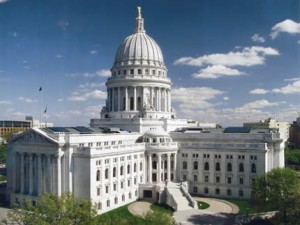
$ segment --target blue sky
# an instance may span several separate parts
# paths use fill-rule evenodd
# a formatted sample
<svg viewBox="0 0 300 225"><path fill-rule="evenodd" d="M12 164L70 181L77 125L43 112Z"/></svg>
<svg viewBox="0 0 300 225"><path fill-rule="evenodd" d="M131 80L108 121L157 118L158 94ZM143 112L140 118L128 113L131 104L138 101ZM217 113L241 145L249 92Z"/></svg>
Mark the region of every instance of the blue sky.
<svg viewBox="0 0 300 225"><path fill-rule="evenodd" d="M27 115L31 115L38 119L40 114L40 94L38 90L42 84L42 109L47 108L47 113L43 115L43 119L58 126L88 125L90 118L97 118L106 98L105 82L109 75L109 71L113 64L115 52L124 39L133 32L137 6L141 6L147 34L154 38L161 47L169 76L173 83L172 95L173 101L172 105L176 110L178 118L190 118L205 122L215 122L224 125L240 125L246 121L255 121L276 116L277 119L292 122L297 116L300 105L300 2L296 0L190 0L186 1L172 0L131 1L127 0L114 1L102 0L0 0L0 119L22 119Z"/></svg>

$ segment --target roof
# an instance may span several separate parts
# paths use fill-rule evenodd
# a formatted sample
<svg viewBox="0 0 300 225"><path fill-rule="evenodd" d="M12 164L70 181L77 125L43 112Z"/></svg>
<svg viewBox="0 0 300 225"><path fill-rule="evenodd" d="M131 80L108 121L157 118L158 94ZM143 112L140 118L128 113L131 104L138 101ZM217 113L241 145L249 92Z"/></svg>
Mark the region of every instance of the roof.
<svg viewBox="0 0 300 225"><path fill-rule="evenodd" d="M250 131L251 129L247 127L228 127L224 129L223 133L250 133Z"/></svg>

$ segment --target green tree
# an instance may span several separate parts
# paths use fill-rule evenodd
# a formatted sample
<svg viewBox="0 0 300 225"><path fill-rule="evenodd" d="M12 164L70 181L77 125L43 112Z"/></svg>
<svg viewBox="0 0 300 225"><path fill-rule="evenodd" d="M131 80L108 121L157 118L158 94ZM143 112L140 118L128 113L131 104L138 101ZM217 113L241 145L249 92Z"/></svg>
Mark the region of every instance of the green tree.
<svg viewBox="0 0 300 225"><path fill-rule="evenodd" d="M5 144L0 144L0 162L2 162L6 163L7 157L7 145Z"/></svg>
<svg viewBox="0 0 300 225"><path fill-rule="evenodd" d="M298 217L299 211L299 205L298 207L300 197L299 188L299 179L297 173L293 170L289 168L276 168L269 172L256 178L252 187L252 200L255 206L260 210L264 209L271 210L278 210L279 212L277 216L280 222L284 224L294 224L293 222L295 217Z"/></svg>
<svg viewBox="0 0 300 225"><path fill-rule="evenodd" d="M39 197L37 202L38 203L34 204L28 199L23 202L20 207L15 207L12 211L8 213L8 219L2 220L2 224L9 225L7 224L37 225L35 224L44 225L91 225L96 224L96 216L97 214L95 206L89 201L80 199L75 199L73 195L67 193L59 197L54 195L49 194L45 194Z"/></svg>

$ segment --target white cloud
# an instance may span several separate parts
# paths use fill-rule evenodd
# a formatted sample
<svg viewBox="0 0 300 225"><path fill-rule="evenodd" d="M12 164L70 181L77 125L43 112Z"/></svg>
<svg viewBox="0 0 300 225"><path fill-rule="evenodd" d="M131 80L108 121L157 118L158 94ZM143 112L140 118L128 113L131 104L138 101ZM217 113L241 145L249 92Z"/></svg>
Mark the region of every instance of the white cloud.
<svg viewBox="0 0 300 225"><path fill-rule="evenodd" d="M62 30L66 30L67 28L70 24L68 21L64 20L61 20L57 22L57 24L60 28L61 27Z"/></svg>
<svg viewBox="0 0 300 225"><path fill-rule="evenodd" d="M7 105L13 103L10 101L4 100L0 100L0 105Z"/></svg>
<svg viewBox="0 0 300 225"><path fill-rule="evenodd" d="M172 91L172 101L175 102L179 102L179 106L180 110L188 110L203 109L209 107L210 107L214 104L209 102L209 100L211 100L215 98L219 95L223 94L223 92L219 90L207 87L194 87L190 88L173 88Z"/></svg>
<svg viewBox="0 0 300 225"><path fill-rule="evenodd" d="M57 99L58 102L64 102L64 99L62 98Z"/></svg>
<svg viewBox="0 0 300 225"><path fill-rule="evenodd" d="M11 37L12 37L16 38L18 35L19 34L15 31L12 31L7 34ZM1 2L1 0L0 0L0 3L2 3L6 2L7 1Z"/></svg>
<svg viewBox="0 0 300 225"><path fill-rule="evenodd" d="M272 92L286 94L300 94L300 81L299 79L283 87L274 89L273 88Z"/></svg>
<svg viewBox="0 0 300 225"><path fill-rule="evenodd" d="M274 106L274 103L272 102L267 101L269 100L261 99L263 100L258 100L248 103L245 104L241 107L239 108L250 109L260 109L262 108ZM280 103L275 103L278 104Z"/></svg>
<svg viewBox="0 0 300 225"><path fill-rule="evenodd" d="M103 99L103 100L107 98L106 92L104 92L100 90L93 90L89 91L85 90L82 91L78 90L80 91L75 91L72 96L67 99L70 101L76 101L74 102L82 101L86 101L90 99Z"/></svg>
<svg viewBox="0 0 300 225"><path fill-rule="evenodd" d="M59 58L63 58L63 56L59 54L58 54L54 57Z"/></svg>
<svg viewBox="0 0 300 225"><path fill-rule="evenodd" d="M204 65L212 65L235 66L247 66L247 67L251 66L264 64L266 56L274 56L279 55L278 50L270 47L253 46L251 47L245 47L242 51L232 52L232 51L225 54L220 53L208 55L201 56L196 58L190 57L183 57L178 59L173 63L176 65L181 65L198 66L200 67Z"/></svg>
<svg viewBox="0 0 300 225"><path fill-rule="evenodd" d="M243 75L244 73L245 72L241 72L236 69L232 69L228 67L221 65L212 65L198 71L198 73L195 73L191 75L195 78L209 78L213 79L218 78L222 76L234 76Z"/></svg>
<svg viewBox="0 0 300 225"><path fill-rule="evenodd" d="M224 97L223 98L224 101L228 101L230 98L226 96Z"/></svg>
<svg viewBox="0 0 300 225"><path fill-rule="evenodd" d="M259 34L254 34L251 38L253 42L262 43L266 42L265 41L264 37L257 35Z"/></svg>
<svg viewBox="0 0 300 225"><path fill-rule="evenodd" d="M111 75L111 71L108 69L100 69L102 70L98 70L96 73L98 76L103 77L109 77Z"/></svg>
<svg viewBox="0 0 300 225"><path fill-rule="evenodd" d="M94 54L93 55L98 53L98 51L96 50L92 50L91 49L90 54Z"/></svg>
<svg viewBox="0 0 300 225"><path fill-rule="evenodd" d="M269 93L269 91L264 89L261 89L257 88L259 89L254 89L249 92L250 94L254 94L258 95L265 94Z"/></svg>
<svg viewBox="0 0 300 225"><path fill-rule="evenodd" d="M106 84L104 83L84 83L86 84L82 84L77 87L81 89L92 88L97 88L102 87Z"/></svg>
<svg viewBox="0 0 300 225"><path fill-rule="evenodd" d="M20 101L22 101L26 103L33 103L38 101L36 99L32 99L27 97L25 97L22 96L17 99Z"/></svg>
<svg viewBox="0 0 300 225"><path fill-rule="evenodd" d="M293 81L291 82L296 81L300 80L300 77L296 77L294 78L287 78L283 80L285 81L290 82Z"/></svg>
<svg viewBox="0 0 300 225"><path fill-rule="evenodd" d="M81 76L86 78L103 77L109 77L111 75L111 71L108 69L103 69L99 70L95 72L89 73L91 72L79 73L66 74L66 76L71 77L76 77Z"/></svg>
<svg viewBox="0 0 300 225"><path fill-rule="evenodd" d="M292 20L288 19L287 19L283 21L274 25L272 28L272 32L270 34L271 38L274 39L280 34L278 33L284 33L295 34L300 33L300 23L298 23Z"/></svg>
<svg viewBox="0 0 300 225"><path fill-rule="evenodd" d="M297 43L300 44L300 40L298 40Z"/></svg>

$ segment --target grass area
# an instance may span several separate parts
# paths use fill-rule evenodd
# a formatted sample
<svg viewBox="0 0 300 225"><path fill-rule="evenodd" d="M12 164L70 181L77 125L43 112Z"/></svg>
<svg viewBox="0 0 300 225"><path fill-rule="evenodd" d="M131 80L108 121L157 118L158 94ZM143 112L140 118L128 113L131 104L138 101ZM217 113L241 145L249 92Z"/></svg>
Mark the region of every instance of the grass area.
<svg viewBox="0 0 300 225"><path fill-rule="evenodd" d="M201 201L197 201L198 209L202 209L203 210L208 208L211 206L209 204Z"/></svg>
<svg viewBox="0 0 300 225"><path fill-rule="evenodd" d="M242 214L247 214L247 209L248 211L248 213L251 214L257 213L257 212L256 208L253 207L248 200L232 199L225 199L225 200L234 204L238 206L239 208L239 212L240 216Z"/></svg>
<svg viewBox="0 0 300 225"><path fill-rule="evenodd" d="M159 212L168 214L173 215L174 209L167 205L163 204L164 205L158 204L153 204L150 206L151 210L153 210L155 212Z"/></svg>
<svg viewBox="0 0 300 225"><path fill-rule="evenodd" d="M135 217L128 211L128 208L129 204L126 205L121 207L120 207L116 209L115 209L103 214L101 214L101 217L103 217L107 219L118 217L122 218L123 219L131 219Z"/></svg>
<svg viewBox="0 0 300 225"><path fill-rule="evenodd" d="M0 182L5 181L7 181L7 177L6 176L0 175Z"/></svg>

